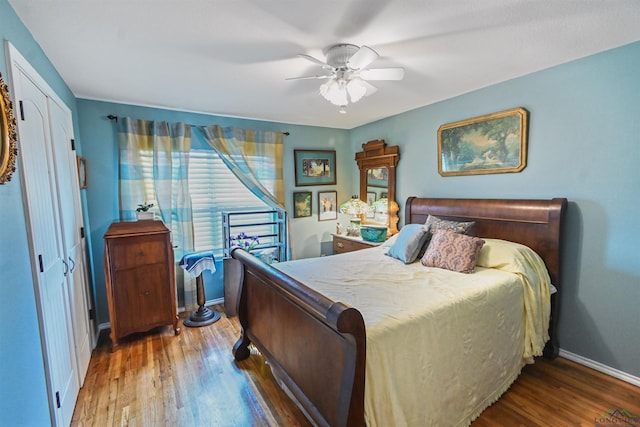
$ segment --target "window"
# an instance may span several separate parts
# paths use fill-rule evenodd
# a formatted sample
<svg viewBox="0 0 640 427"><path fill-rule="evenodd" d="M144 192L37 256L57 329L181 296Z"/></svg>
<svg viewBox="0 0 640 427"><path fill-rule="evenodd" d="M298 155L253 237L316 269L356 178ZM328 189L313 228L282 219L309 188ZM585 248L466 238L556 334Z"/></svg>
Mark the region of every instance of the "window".
<svg viewBox="0 0 640 427"><path fill-rule="evenodd" d="M258 209L263 210L269 208L266 204L246 188L227 167L215 152L209 149L192 149L190 153L189 174L189 188L192 204L195 250L205 250L213 248L215 256L221 258L223 245L222 216L222 211L254 210ZM273 226L266 225L245 230L246 234L267 234L274 233ZM259 176L261 184L270 191L274 191L275 184L273 179ZM275 165L271 165L271 170L275 169ZM269 220L269 216L265 216L265 221Z"/></svg>
<svg viewBox="0 0 640 427"><path fill-rule="evenodd" d="M189 191L191 196L194 234L194 247L195 251L214 249L214 256L222 259L223 249L222 211L260 210L270 209L267 205L244 186L228 168L214 151L210 149L192 149L189 154ZM154 204L152 211L159 215L158 205L154 191L153 176L153 151L142 151L140 155L142 168L139 173L144 176L145 202ZM267 164L258 172L260 181L264 187L273 192L275 185L274 179L270 176L276 165ZM260 225L241 230L250 235L264 235L277 233L277 227L270 225ZM273 220L267 213L261 220L265 222ZM173 230L174 236L174 241L178 241L176 234L180 230ZM254 215L254 222L259 222Z"/></svg>

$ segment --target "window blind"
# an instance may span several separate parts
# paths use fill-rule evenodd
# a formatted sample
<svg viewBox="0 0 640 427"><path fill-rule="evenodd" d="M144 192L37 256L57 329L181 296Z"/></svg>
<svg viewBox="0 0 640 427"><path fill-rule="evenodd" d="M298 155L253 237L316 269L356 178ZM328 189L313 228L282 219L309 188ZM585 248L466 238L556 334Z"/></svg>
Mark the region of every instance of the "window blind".
<svg viewBox="0 0 640 427"><path fill-rule="evenodd" d="M190 153L189 174L189 188L192 204L195 250L206 250L213 249L215 256L222 257L223 242L222 217L222 211L228 211L268 209L267 205L245 187L227 167L220 158L213 150L203 149L192 149ZM262 234L274 233L274 227L269 225L253 226L247 233ZM260 182L270 191L274 191L275 184L273 180L260 178ZM270 221L269 217L265 215L264 221ZM272 163L271 170L276 167ZM267 164L265 169L270 169Z"/></svg>

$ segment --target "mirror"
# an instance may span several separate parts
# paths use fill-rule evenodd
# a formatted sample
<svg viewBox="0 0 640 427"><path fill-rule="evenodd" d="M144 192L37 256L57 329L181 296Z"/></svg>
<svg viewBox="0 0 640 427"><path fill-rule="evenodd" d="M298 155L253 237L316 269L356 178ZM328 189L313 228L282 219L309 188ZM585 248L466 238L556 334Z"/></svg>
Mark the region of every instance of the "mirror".
<svg viewBox="0 0 640 427"><path fill-rule="evenodd" d="M15 172L15 164L17 156L17 145L16 122L13 113L13 106L9 96L8 88L0 74L0 167L0 185L9 181L13 172Z"/></svg>
<svg viewBox="0 0 640 427"><path fill-rule="evenodd" d="M385 140L373 140L362 145L364 151L356 153L356 161L360 170L360 199L367 202L374 207L373 212L367 214L363 222L369 224L386 225L389 229L389 235L397 234L398 206L395 200L395 177L396 167L399 160L399 146L386 146Z"/></svg>
<svg viewBox="0 0 640 427"><path fill-rule="evenodd" d="M388 175L389 169L385 167L383 168L373 168L367 170L367 192L365 200L374 210L368 214L365 219L365 222L388 225ZM387 206L385 206L385 198L387 201Z"/></svg>

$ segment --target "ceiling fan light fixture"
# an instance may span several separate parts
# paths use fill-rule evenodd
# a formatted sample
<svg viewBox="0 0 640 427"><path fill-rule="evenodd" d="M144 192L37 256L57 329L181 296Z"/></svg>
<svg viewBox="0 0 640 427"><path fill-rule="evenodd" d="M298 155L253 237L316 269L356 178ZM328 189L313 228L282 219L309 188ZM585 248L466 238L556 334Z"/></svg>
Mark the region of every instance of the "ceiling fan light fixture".
<svg viewBox="0 0 640 427"><path fill-rule="evenodd" d="M358 102L366 93L367 89L363 82L358 78L353 78L347 83L346 88L352 103Z"/></svg>
<svg viewBox="0 0 640 427"><path fill-rule="evenodd" d="M317 64L328 72L323 75L306 76L287 79L292 80L318 78L318 79L327 78L326 82L320 85L319 92L326 100L339 107L341 113L346 113L346 107L349 102L353 103L357 102L365 96L371 95L378 90L367 80L401 80L404 76L404 68L367 68L372 62L378 58L378 53L366 45L360 47L350 44L340 44L329 47L326 51L326 63L303 53L299 56Z"/></svg>
<svg viewBox="0 0 640 427"><path fill-rule="evenodd" d="M342 106L348 104L347 93L345 86L335 79L332 79L325 83L320 86L320 94L327 100L333 104L338 106Z"/></svg>

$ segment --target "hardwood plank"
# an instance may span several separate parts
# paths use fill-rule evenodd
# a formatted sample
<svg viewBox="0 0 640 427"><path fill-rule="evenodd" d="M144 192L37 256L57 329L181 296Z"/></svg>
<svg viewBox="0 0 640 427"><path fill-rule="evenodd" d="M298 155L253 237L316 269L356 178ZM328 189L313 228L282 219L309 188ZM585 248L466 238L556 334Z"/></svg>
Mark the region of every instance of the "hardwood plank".
<svg viewBox="0 0 640 427"><path fill-rule="evenodd" d="M218 322L202 328L182 328L182 335L174 336L172 328L165 327L121 340L118 349L112 353L108 336L104 334L93 353L84 386L80 392L72 421L73 426L153 426L164 425L187 426L200 425L231 426L311 426L302 413L277 384L263 358L257 354L242 362L234 362L231 350L241 331L236 317L228 319L224 314ZM472 423L472 427L515 426L593 426L608 410L623 409L636 416L640 415L640 388L562 358L551 361L542 358L523 369L523 373L501 399L486 410ZM223 311L222 306L213 306L216 310Z"/></svg>

